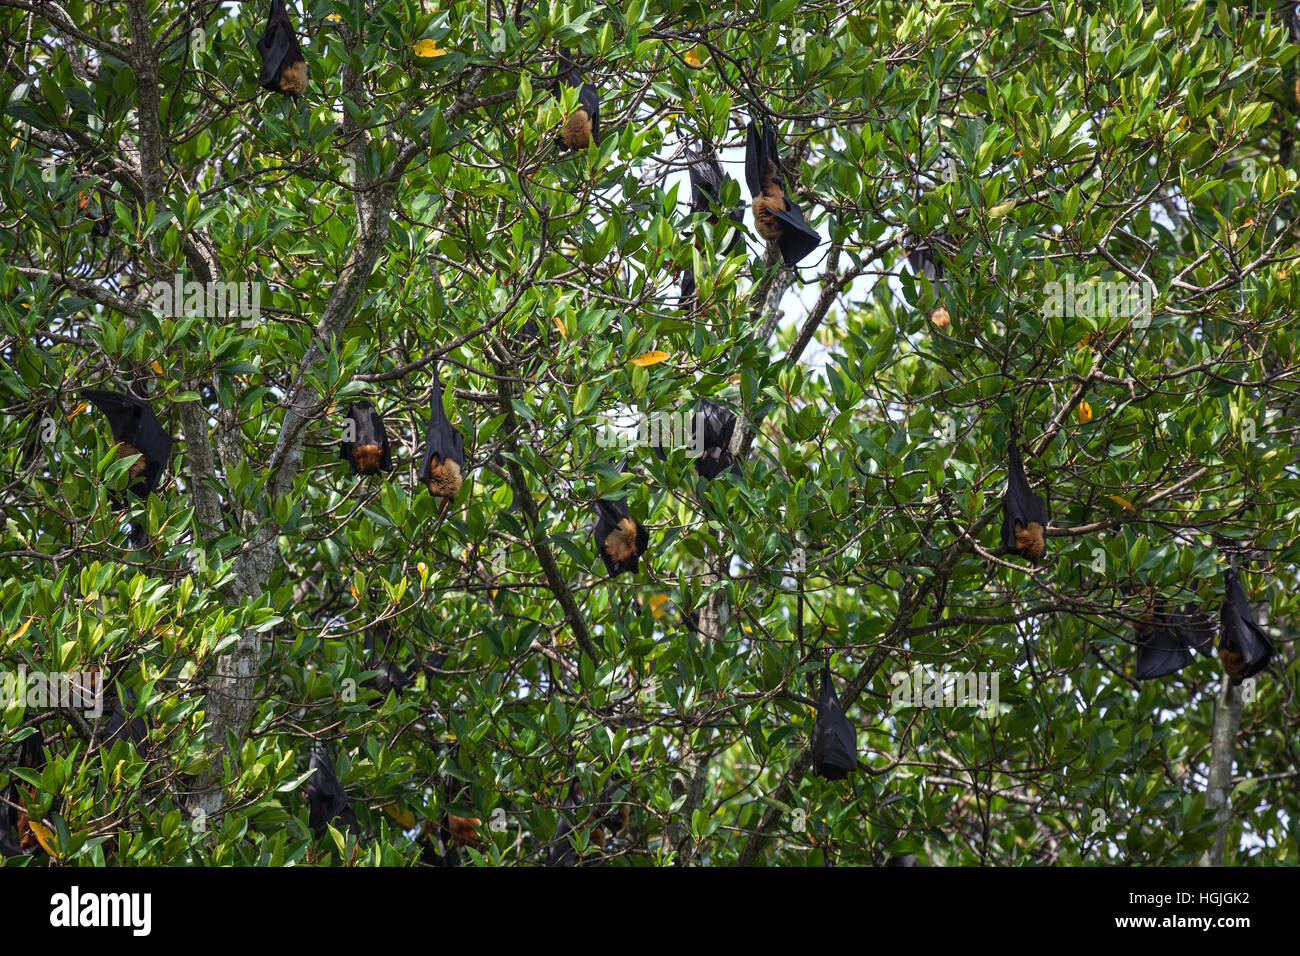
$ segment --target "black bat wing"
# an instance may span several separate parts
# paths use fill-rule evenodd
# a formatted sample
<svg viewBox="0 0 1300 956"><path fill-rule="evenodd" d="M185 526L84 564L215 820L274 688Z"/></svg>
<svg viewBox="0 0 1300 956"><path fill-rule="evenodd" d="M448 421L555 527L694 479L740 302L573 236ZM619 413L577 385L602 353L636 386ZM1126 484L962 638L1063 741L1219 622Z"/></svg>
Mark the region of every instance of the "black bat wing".
<svg viewBox="0 0 1300 956"><path fill-rule="evenodd" d="M789 267L795 266L819 246L821 237L806 221L799 207L786 194L787 208L783 211L773 211L772 215L782 224L782 234L777 243L782 255L784 264Z"/></svg>
<svg viewBox="0 0 1300 956"><path fill-rule="evenodd" d="M697 408L695 427L703 430L703 454L696 461L696 470L709 481L728 469L736 466L736 460L729 449L738 417L724 406L709 399L702 399Z"/></svg>
<svg viewBox="0 0 1300 956"><path fill-rule="evenodd" d="M1265 631L1256 624L1237 571L1231 567L1224 572L1225 597L1221 612L1220 647L1234 651L1242 658L1243 668L1240 679L1244 680L1262 671L1268 664L1274 652L1273 643Z"/></svg>
<svg viewBox="0 0 1300 956"><path fill-rule="evenodd" d="M1192 604L1186 604L1181 611L1169 614L1167 618L1168 625L1175 630L1185 645L1208 657L1214 657L1215 624L1211 617Z"/></svg>
<svg viewBox="0 0 1300 956"><path fill-rule="evenodd" d="M759 196L762 191L762 174L766 167L767 158L763 135L756 123L751 120L746 129L746 162L745 173L747 186L752 196Z"/></svg>
<svg viewBox="0 0 1300 956"><path fill-rule="evenodd" d="M585 82L578 89L578 102L581 108L586 111L591 123L591 137L594 142L599 143L600 134L599 98L597 89L593 84Z"/></svg>
<svg viewBox="0 0 1300 956"><path fill-rule="evenodd" d="M133 446L143 454L146 468L131 489L140 497L145 497L156 488L159 480L170 459L174 439L164 429L148 403L133 396L97 389L88 389L81 392L82 397L96 405L109 421L115 440Z"/></svg>
<svg viewBox="0 0 1300 956"><path fill-rule="evenodd" d="M842 779L857 767L855 730L845 715L834 689L829 666L823 665L816 721L812 733L811 741L814 773L829 780Z"/></svg>
<svg viewBox="0 0 1300 956"><path fill-rule="evenodd" d="M691 207L692 213L709 212L712 204L719 204L724 178L721 168L716 159L687 149L688 173L692 188Z"/></svg>
<svg viewBox="0 0 1300 956"><path fill-rule="evenodd" d="M309 824L317 837L324 834L329 823L337 818L344 827L355 827L356 819L347 796L336 776L329 757L323 752L313 752L309 766L312 774L308 782Z"/></svg>
<svg viewBox="0 0 1300 956"><path fill-rule="evenodd" d="M695 275L693 269L686 269L683 273L680 286L679 308L690 310L693 306L693 300L696 294L696 284Z"/></svg>
<svg viewBox="0 0 1300 956"><path fill-rule="evenodd" d="M1139 680L1154 679L1178 672L1192 662L1192 655L1186 644L1175 630L1163 625L1163 620L1152 631L1148 638L1137 645L1137 663L1135 676Z"/></svg>

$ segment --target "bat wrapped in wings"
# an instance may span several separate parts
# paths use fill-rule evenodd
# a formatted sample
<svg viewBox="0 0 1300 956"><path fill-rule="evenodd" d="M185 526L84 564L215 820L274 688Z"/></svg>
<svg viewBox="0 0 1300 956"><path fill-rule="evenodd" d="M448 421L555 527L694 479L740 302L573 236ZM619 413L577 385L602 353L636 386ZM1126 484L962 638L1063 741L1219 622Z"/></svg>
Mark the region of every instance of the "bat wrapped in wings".
<svg viewBox="0 0 1300 956"><path fill-rule="evenodd" d="M430 417L426 438L425 453L419 477L426 485L431 494L444 500L444 507L459 491L462 485L462 471L464 463L463 438L447 419L442 403L442 385L436 364L433 371L433 384Z"/></svg>
<svg viewBox="0 0 1300 956"><path fill-rule="evenodd" d="M815 723L811 735L813 773L828 780L841 780L857 768L856 734L852 723L847 719L833 685L829 663L824 663L821 671L819 696Z"/></svg>
<svg viewBox="0 0 1300 956"><path fill-rule="evenodd" d="M1218 652L1224 671L1234 684L1238 684L1263 670L1269 664L1275 648L1268 635L1256 622L1236 568L1231 566L1224 570L1224 599L1221 607Z"/></svg>
<svg viewBox="0 0 1300 956"><path fill-rule="evenodd" d="M270 12L266 27L257 44L257 49L262 61L259 85L268 91L284 93L292 97L301 97L306 90L308 78L307 66L284 0L272 0Z"/></svg>
<svg viewBox="0 0 1300 956"><path fill-rule="evenodd" d="M388 436L382 419L369 401L361 401L350 405L344 424L344 439L340 445L339 457L348 462L353 475L375 475L393 469Z"/></svg>
<svg viewBox="0 0 1300 956"><path fill-rule="evenodd" d="M753 199L752 204L756 230L763 239L776 242L786 266L795 266L820 244L820 236L806 222L799 207L789 199L780 162L773 128L767 123L760 125L751 121L747 128L746 163L746 180Z"/></svg>
<svg viewBox="0 0 1300 956"><path fill-rule="evenodd" d="M1008 441L1008 486L1003 498L1003 515L1002 542L1007 551L1036 562L1045 554L1045 531L1048 521L1047 507L1043 500L1031 491L1024 469L1014 427Z"/></svg>
<svg viewBox="0 0 1300 956"><path fill-rule="evenodd" d="M1190 603L1178 611L1168 611L1161 599L1153 595L1148 610L1134 627L1138 638L1137 645L1135 677L1139 680L1150 680L1178 672L1192 662L1191 648L1209 657L1213 652L1213 623L1210 617Z"/></svg>
<svg viewBox="0 0 1300 956"><path fill-rule="evenodd" d="M582 73L572 58L568 49L562 47L559 52L559 69L556 88L557 96L562 85L577 88L578 106L572 114L566 118L558 138L559 142L567 148L575 150L585 150L590 142L599 143L600 133L599 99L596 87L585 80Z"/></svg>
<svg viewBox="0 0 1300 956"><path fill-rule="evenodd" d="M337 821L336 828L357 830L357 820L345 791L337 778L331 760L324 749L312 752L309 765L311 775L308 781L307 793L309 808L309 825L317 837L323 836L330 824Z"/></svg>

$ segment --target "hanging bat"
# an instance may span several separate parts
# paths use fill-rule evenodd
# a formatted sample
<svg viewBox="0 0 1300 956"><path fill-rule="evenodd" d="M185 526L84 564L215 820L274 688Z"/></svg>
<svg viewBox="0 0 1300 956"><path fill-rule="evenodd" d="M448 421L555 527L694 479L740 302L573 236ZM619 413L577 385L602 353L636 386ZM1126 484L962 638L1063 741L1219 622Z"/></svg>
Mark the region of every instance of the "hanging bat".
<svg viewBox="0 0 1300 956"><path fill-rule="evenodd" d="M702 455L695 462L696 470L707 480L712 480L725 471L731 470L739 475L739 466L730 449L733 433L738 420L736 414L720 404L706 398L701 400L697 407L694 419L695 428L702 430L702 435L698 440L703 449Z"/></svg>
<svg viewBox="0 0 1300 956"><path fill-rule="evenodd" d="M606 829L612 834L619 834L627 825L630 818L630 807L625 794L622 800L616 800L616 784L612 778L603 789L601 799L598 804L596 810L600 828ZM619 782L620 788L625 787L622 781ZM605 849L602 842L601 848Z"/></svg>
<svg viewBox="0 0 1300 956"><path fill-rule="evenodd" d="M461 848L479 844L478 828L481 823L480 818L455 815L449 809L444 812L443 837L444 844L450 848ZM447 805L460 804L468 805L472 797L472 789L469 783L461 783L453 798L452 791L452 779L447 779L444 783L444 794Z"/></svg>
<svg viewBox="0 0 1300 956"><path fill-rule="evenodd" d="M806 222L799 208L788 196L777 150L774 130L766 122L761 127L751 120L747 128L746 161L746 181L753 198L752 205L756 230L762 238L778 243L785 266L795 266L819 245L820 237Z"/></svg>
<svg viewBox="0 0 1300 956"><path fill-rule="evenodd" d="M433 383L430 420L427 433L425 454L419 477L427 486L431 494L444 500L443 514L450 501L460 490L462 483L462 469L464 464L463 437L452 427L445 414L442 404L442 386L436 364L433 370Z"/></svg>
<svg viewBox="0 0 1300 956"><path fill-rule="evenodd" d="M581 787L575 779L571 784L568 796L561 807L555 832L547 856L546 867L573 867L578 865L580 861L578 854L568 837L578 828L574 821L578 819L582 809L583 795ZM603 829L598 825L589 829L589 843L594 844L603 852L607 843Z"/></svg>
<svg viewBox="0 0 1300 956"><path fill-rule="evenodd" d="M280 92L296 98L305 94L309 72L284 0L272 0L270 13L265 30L256 47L263 62L258 85L271 92Z"/></svg>
<svg viewBox="0 0 1300 956"><path fill-rule="evenodd" d="M398 693L413 683L413 679L394 662L382 659L375 651L375 643L372 630L378 630L387 650L387 628L367 628L363 644L363 648L366 653L365 666L366 670L379 672L376 676L362 682L362 686L376 690L384 698L392 691Z"/></svg>
<svg viewBox="0 0 1300 956"><path fill-rule="evenodd" d="M600 132L599 101L596 87L585 81L581 72L571 57L568 48L561 48L559 52L559 73L557 79L556 92L558 96L560 85L578 88L578 108L565 121L558 138L559 143L572 150L585 150L590 142L599 142Z"/></svg>
<svg viewBox="0 0 1300 956"><path fill-rule="evenodd" d="M369 401L364 401L351 404L344 425L345 440L340 443L339 457L349 463L352 475L375 475L392 469L389 441L383 421ZM346 440L350 434L353 440Z"/></svg>
<svg viewBox="0 0 1300 956"><path fill-rule="evenodd" d="M713 207L720 204L725 178L719 163L713 155L687 148L685 152L688 174L691 186L690 210L692 214L707 213L710 224L719 221ZM688 268L682 273L680 307L688 310L692 309L696 290L696 281L693 269ZM740 231L736 230L725 254L730 255L744 241ZM737 224L743 223L743 206L731 211L730 218Z"/></svg>
<svg viewBox="0 0 1300 956"><path fill-rule="evenodd" d="M648 533L642 525L630 516L625 500L611 501L599 498L591 505L597 517L593 531L603 561L611 577L627 571L637 572L639 559L645 552L648 546Z"/></svg>
<svg viewBox="0 0 1300 956"><path fill-rule="evenodd" d="M913 275L924 275L939 292L941 301L930 314L930 320L938 327L948 327L952 318L942 301L947 295L947 284L944 280L945 271L941 262L935 255L937 249L948 242L946 234L939 232L929 240L921 240L909 235L905 241L907 252L906 258Z"/></svg>
<svg viewBox="0 0 1300 956"><path fill-rule="evenodd" d="M339 820L338 829L357 829L357 819L350 805L350 801L338 780L327 752L323 749L312 752L309 766L311 776L308 781L309 825L317 837L323 836L331 822Z"/></svg>
<svg viewBox="0 0 1300 956"><path fill-rule="evenodd" d="M34 800L34 794L30 786L20 784L17 778L11 776L11 782L5 792L6 804L0 806L0 859L35 853L40 844L31 826L22 801L22 792ZM20 747L16 767L42 772L46 765L42 736L38 731L24 740Z"/></svg>
<svg viewBox="0 0 1300 956"><path fill-rule="evenodd" d="M1274 652L1272 641L1264 630L1256 624L1236 568L1231 566L1224 570L1224 598L1221 608L1218 652L1224 671L1236 685L1262 671L1268 664Z"/></svg>
<svg viewBox="0 0 1300 956"><path fill-rule="evenodd" d="M1025 473L1017 439L1018 431L1013 427L1008 442L1008 486L1003 498L1003 515L1002 542L1007 551L1036 562L1045 554L1045 530L1048 520L1047 508L1042 498L1032 493Z"/></svg>
<svg viewBox="0 0 1300 956"><path fill-rule="evenodd" d="M685 152L689 179L692 188L690 209L692 213L709 213L709 223L716 223L719 219L713 208L720 205L726 179L717 160L713 155L695 151L688 148ZM730 254L743 243L743 237L737 229L726 251ZM737 207L730 212L730 219L737 224L742 224L744 216L743 207Z"/></svg>
<svg viewBox="0 0 1300 956"><path fill-rule="evenodd" d="M81 397L94 404L108 419L115 440L117 456L124 458L140 457L129 466L129 475L132 480L131 489L138 497L145 498L157 488L159 478L169 462L174 439L165 431L148 403L132 395L97 389L87 389L80 392Z"/></svg>
<svg viewBox="0 0 1300 956"><path fill-rule="evenodd" d="M1191 647L1208 656L1212 653L1213 625L1209 617L1189 603L1179 612L1166 611L1163 601L1153 594L1147 606L1150 610L1134 625L1138 635L1135 677L1139 680L1154 679L1178 672L1192 662Z"/></svg>
<svg viewBox="0 0 1300 956"><path fill-rule="evenodd" d="M828 780L841 780L857 768L856 735L854 728L845 715L833 685L829 663L824 663L821 672L821 680L816 719L811 736L812 761L814 774Z"/></svg>

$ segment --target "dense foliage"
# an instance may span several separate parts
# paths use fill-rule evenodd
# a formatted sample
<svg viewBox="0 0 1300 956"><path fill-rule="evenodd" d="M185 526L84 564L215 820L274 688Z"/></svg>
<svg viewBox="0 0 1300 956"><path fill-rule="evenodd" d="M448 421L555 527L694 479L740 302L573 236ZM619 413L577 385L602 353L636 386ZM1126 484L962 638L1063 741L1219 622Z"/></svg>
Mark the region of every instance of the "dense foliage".
<svg viewBox="0 0 1300 956"><path fill-rule="evenodd" d="M626 4L312 0L291 10L311 73L302 101L257 88L265 3L0 0L5 89L0 127L0 405L4 463L0 666L7 674L118 668L103 719L8 701L0 777L41 829L39 850L8 864L411 863L431 860L448 813L481 821L461 863L542 864L565 814L589 848L597 794L630 807L628 823L588 863L876 864L912 852L925 864L1191 863L1211 849L1217 830L1209 777L1215 712L1237 696L1225 862L1297 863L1297 479L1292 453L1296 424L1297 51L1288 5L1221 3L757 0L749 4L630 0ZM1161 680L1135 681L1133 639L1150 591L1217 613L1230 558L1279 651L1241 699L1209 657ZM824 242L793 270L744 223L745 243L728 256L726 208L746 203L744 124L764 114L776 124L789 190ZM707 396L737 411L740 473L703 481L686 453L610 447L609 420L629 412L680 413ZM138 383L177 443L158 492L139 502L104 421L77 390ZM1047 558L1034 565L1001 549L1001 499L1013 426L1051 516ZM834 783L808 773L817 677L825 652L857 737L860 771ZM436 362L446 412L465 438L466 481L445 514L418 479ZM608 578L592 539L592 499L624 495L652 541L637 573ZM924 707L890 701L896 675L916 668L997 676L997 707ZM346 405L366 398L384 415L397 468L384 478L354 478L337 453ZM304 780L317 746L326 748L359 821L354 831L312 837ZM581 153L555 142L576 93L554 83L561 46L599 89L602 138ZM156 287L180 281L253 283L261 314L216 316L165 308ZM719 222L687 211L686 148L716 147L728 177ZM144 721L147 741L104 740L115 702ZM21 742L38 732L49 760L43 772L16 771ZM413 675L401 692L374 691L378 657ZM941 265L934 282L908 267L906 253L925 245ZM683 270L696 273L697 299L682 306ZM129 519L146 529L145 547L127 545ZM1152 295L1146 310L1111 291Z"/></svg>

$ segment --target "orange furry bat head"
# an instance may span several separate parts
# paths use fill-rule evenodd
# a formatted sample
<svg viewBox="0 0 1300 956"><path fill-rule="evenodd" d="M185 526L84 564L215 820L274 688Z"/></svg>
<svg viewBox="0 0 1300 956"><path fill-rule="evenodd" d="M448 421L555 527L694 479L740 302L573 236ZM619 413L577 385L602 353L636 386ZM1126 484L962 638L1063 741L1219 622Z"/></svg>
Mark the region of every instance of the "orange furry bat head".
<svg viewBox="0 0 1300 956"><path fill-rule="evenodd" d="M1022 556L1034 560L1040 559L1045 551L1045 539L1043 525L1030 521L1027 527L1022 526L1020 522L1015 521L1015 550Z"/></svg>

